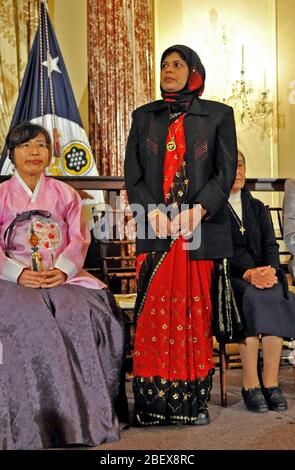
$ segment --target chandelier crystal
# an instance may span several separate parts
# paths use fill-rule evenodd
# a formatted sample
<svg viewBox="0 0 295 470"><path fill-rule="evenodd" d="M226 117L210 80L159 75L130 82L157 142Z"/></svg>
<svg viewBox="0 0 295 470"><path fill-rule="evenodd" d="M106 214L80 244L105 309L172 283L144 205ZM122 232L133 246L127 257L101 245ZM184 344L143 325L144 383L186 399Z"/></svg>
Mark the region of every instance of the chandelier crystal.
<svg viewBox="0 0 295 470"><path fill-rule="evenodd" d="M240 80L235 80L232 84L232 94L224 101L234 108L235 114L238 121L238 125L244 130L252 127L260 130L262 140L266 136L276 138L276 131L281 123L281 118L284 116L278 116L274 110L274 104L269 95L270 95L269 91L266 87L266 81L264 78L264 89L259 93L254 93L253 85L251 81L246 81L246 72L244 64L244 46L242 46L242 61L240 75Z"/></svg>

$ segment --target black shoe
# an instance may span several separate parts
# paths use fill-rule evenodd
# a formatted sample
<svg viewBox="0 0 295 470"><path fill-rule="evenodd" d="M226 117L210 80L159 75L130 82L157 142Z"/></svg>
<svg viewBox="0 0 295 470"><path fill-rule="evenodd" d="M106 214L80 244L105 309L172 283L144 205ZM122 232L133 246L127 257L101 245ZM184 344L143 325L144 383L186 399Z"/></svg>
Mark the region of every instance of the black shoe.
<svg viewBox="0 0 295 470"><path fill-rule="evenodd" d="M256 388L244 389L243 387L241 391L243 399L247 409L251 411L258 412L265 412L269 410L268 405L262 393L262 391L260 387L254 387Z"/></svg>
<svg viewBox="0 0 295 470"><path fill-rule="evenodd" d="M197 416L197 417L198 418L189 424L196 425L206 425L210 423L210 419L209 414L207 409L203 409L205 410L200 411Z"/></svg>
<svg viewBox="0 0 295 470"><path fill-rule="evenodd" d="M287 401L281 390L278 386L272 386L274 387L263 388L262 391L267 402L270 410L277 411L285 411L289 408L288 407Z"/></svg>

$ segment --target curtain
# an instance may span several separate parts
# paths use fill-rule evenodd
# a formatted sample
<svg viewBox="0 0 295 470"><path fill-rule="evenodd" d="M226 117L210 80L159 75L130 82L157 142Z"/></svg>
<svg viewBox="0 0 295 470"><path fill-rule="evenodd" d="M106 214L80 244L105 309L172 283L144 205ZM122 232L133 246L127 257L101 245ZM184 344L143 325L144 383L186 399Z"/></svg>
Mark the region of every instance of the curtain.
<svg viewBox="0 0 295 470"><path fill-rule="evenodd" d="M29 53L38 25L38 0L0 0L0 99L0 154L4 145L5 138L9 128L21 83L27 62Z"/></svg>
<svg viewBox="0 0 295 470"><path fill-rule="evenodd" d="M130 127L132 111L137 107L148 102L153 99L152 27L152 0L88 0L88 47L89 69L89 132L90 142L96 158L100 175L122 175L126 143Z"/></svg>

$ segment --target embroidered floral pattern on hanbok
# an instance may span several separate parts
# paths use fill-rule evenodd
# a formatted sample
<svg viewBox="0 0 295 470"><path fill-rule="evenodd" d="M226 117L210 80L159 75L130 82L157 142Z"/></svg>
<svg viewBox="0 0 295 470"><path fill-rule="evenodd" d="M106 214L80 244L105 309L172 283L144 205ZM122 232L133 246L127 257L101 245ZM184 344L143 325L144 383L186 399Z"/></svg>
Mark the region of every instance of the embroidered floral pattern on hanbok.
<svg viewBox="0 0 295 470"><path fill-rule="evenodd" d="M60 246L61 240L61 232L59 227L57 223L52 218L46 219L40 216L35 216L32 221L31 225L34 232L38 239L40 249L42 248L55 249ZM30 233L31 235L31 228Z"/></svg>

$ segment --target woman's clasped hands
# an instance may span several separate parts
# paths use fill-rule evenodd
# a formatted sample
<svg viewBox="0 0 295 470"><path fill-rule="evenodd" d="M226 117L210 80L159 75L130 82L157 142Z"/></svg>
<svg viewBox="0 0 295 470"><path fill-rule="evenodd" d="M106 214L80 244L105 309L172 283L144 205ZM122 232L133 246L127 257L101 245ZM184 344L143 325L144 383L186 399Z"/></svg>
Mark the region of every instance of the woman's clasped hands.
<svg viewBox="0 0 295 470"><path fill-rule="evenodd" d="M148 213L148 218L153 230L158 238L166 238L171 236L173 238L178 238L180 235L184 238L190 238L200 222L203 214L202 208L200 204L196 204L193 208L187 209L180 211L170 220L166 214L160 210L156 209Z"/></svg>
<svg viewBox="0 0 295 470"><path fill-rule="evenodd" d="M270 266L256 267L258 268L249 269L244 273L243 278L257 288L262 289L267 288L271 288L278 283L278 279L276 275L276 270Z"/></svg>
<svg viewBox="0 0 295 470"><path fill-rule="evenodd" d="M33 288L51 288L56 287L65 283L67 276L64 272L56 268L38 272L36 272L26 267L22 272L18 278L18 283L23 286Z"/></svg>

